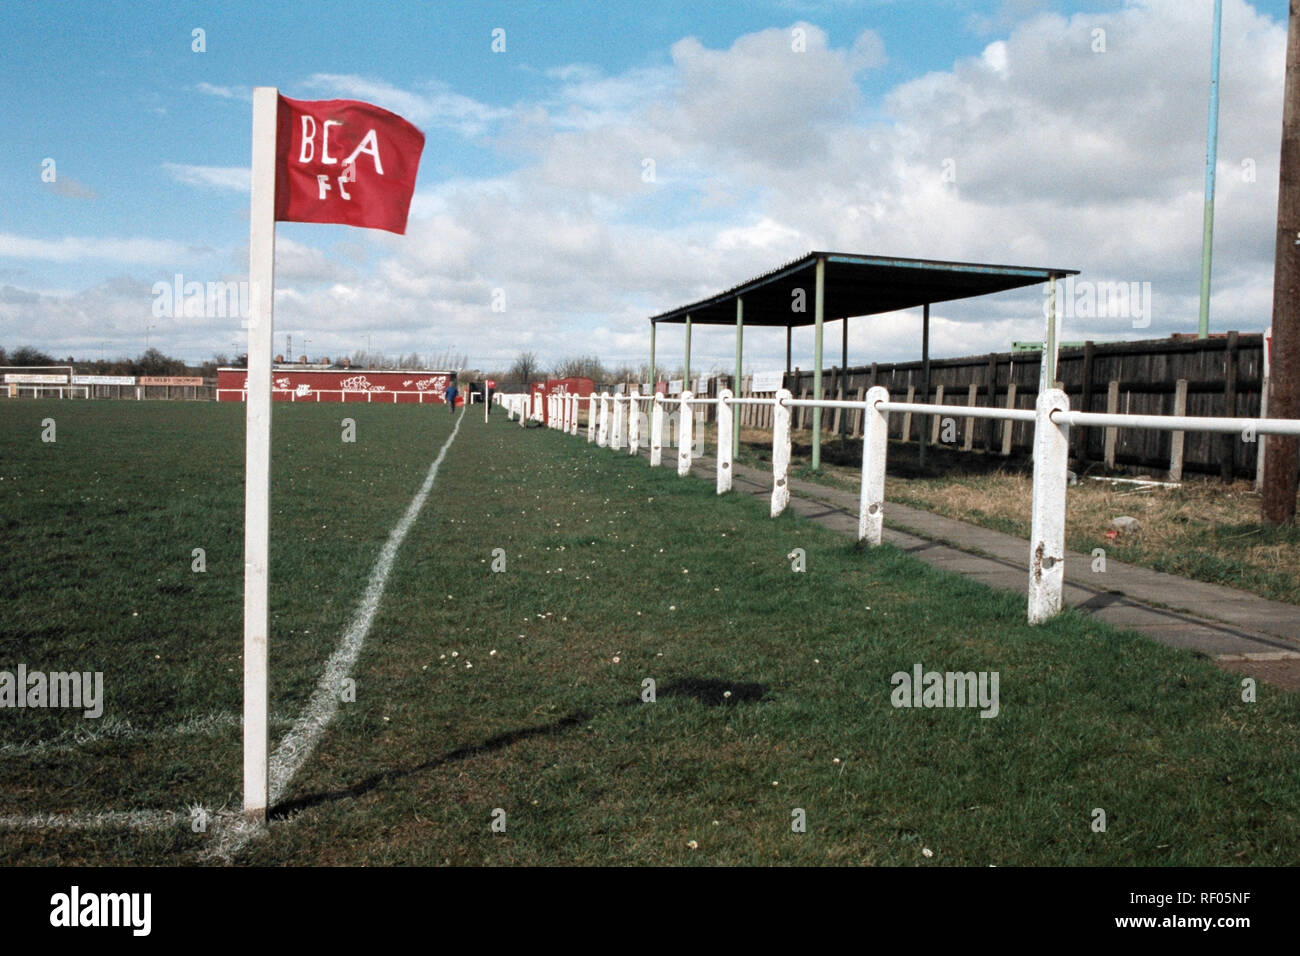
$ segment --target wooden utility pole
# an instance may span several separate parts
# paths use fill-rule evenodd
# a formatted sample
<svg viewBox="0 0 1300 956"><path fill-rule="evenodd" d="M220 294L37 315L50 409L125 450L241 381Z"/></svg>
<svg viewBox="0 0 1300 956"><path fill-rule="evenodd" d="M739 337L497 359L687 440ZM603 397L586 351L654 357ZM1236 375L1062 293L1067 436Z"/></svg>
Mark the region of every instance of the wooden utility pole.
<svg viewBox="0 0 1300 956"><path fill-rule="evenodd" d="M1270 418L1300 418L1300 0L1291 0L1286 65L1275 261L1272 368L1268 406ZM1300 440L1294 436L1264 436L1269 443L1266 454L1260 518L1264 524L1275 525L1295 523L1297 479L1300 468Z"/></svg>

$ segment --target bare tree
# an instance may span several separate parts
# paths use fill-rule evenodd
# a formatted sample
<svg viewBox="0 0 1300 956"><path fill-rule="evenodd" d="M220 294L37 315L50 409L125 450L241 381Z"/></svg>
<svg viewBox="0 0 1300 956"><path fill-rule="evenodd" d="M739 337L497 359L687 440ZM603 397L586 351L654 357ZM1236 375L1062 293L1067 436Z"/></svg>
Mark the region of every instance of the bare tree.
<svg viewBox="0 0 1300 956"><path fill-rule="evenodd" d="M56 360L48 354L30 346L22 346L8 355L7 364L14 366L52 366L56 364Z"/></svg>
<svg viewBox="0 0 1300 956"><path fill-rule="evenodd" d="M588 356L579 356L564 359L555 366L554 373L556 378L589 378L595 381L603 381L608 374L595 354Z"/></svg>
<svg viewBox="0 0 1300 956"><path fill-rule="evenodd" d="M513 382L530 383L543 372L535 353L529 352L520 352L506 377Z"/></svg>

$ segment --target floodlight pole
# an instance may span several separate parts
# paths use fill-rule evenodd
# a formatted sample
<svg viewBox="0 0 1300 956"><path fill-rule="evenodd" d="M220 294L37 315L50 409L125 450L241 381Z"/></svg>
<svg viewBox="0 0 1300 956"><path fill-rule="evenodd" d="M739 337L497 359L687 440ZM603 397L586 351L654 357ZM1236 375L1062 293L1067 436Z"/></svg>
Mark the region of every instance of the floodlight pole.
<svg viewBox="0 0 1300 956"><path fill-rule="evenodd" d="M736 341L735 372L732 391L735 396L741 395L742 358L743 350L743 299L738 296L736 300ZM733 461L739 457L740 436L739 421L735 420L733 424L732 433L732 457Z"/></svg>
<svg viewBox="0 0 1300 956"><path fill-rule="evenodd" d="M243 741L244 815L250 822L265 823L269 799L268 747L269 531L274 276L276 160L278 91L275 87L255 87L253 94L253 111L250 225L250 299L246 415Z"/></svg>
<svg viewBox="0 0 1300 956"><path fill-rule="evenodd" d="M1219 102L1220 44L1222 12L1222 0L1215 0L1213 18L1212 56L1205 181L1205 200L1204 204L1198 339L1207 339L1209 330L1209 312L1211 284L1212 255Z"/></svg>
<svg viewBox="0 0 1300 956"><path fill-rule="evenodd" d="M819 257L816 262L815 271L815 334L814 399L820 402L822 398L822 376L823 354L825 263L824 257ZM812 470L820 470L822 408L816 405L813 409Z"/></svg>

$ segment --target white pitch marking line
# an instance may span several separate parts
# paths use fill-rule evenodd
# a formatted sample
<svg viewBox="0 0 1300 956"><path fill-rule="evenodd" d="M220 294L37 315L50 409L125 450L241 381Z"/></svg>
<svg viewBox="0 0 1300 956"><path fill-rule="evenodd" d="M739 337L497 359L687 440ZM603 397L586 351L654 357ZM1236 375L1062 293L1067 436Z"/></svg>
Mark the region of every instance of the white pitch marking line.
<svg viewBox="0 0 1300 956"><path fill-rule="evenodd" d="M403 516L391 532L372 571L362 602L337 648L329 660L312 696L302 713L271 756L269 771L269 805L272 809L282 798L293 777L310 756L327 726L338 711L342 681L347 677L358 658L385 589L387 579L404 538L419 515L437 476L439 469L465 418L462 414L429 470L422 485ZM211 854L228 860L263 828L256 825L233 825L222 830L223 838Z"/></svg>
<svg viewBox="0 0 1300 956"><path fill-rule="evenodd" d="M96 813L9 815L0 816L0 829L68 829L73 830L118 827L147 830L162 829L177 825L183 820L189 822L190 816L171 811L138 810L134 811L111 811Z"/></svg>
<svg viewBox="0 0 1300 956"><path fill-rule="evenodd" d="M306 761L338 709L337 689L356 661L373 620L398 551L431 490L439 469L465 417L460 416L404 515L391 532L372 572L363 600L342 640L330 659L307 706L270 758L270 805L274 807L294 775ZM165 829L191 820L191 816L173 811L140 810L61 814L0 815L0 829L90 829L112 827L151 830ZM220 835L217 845L204 854L228 860L264 828L244 822L242 815L226 811L208 817L213 830Z"/></svg>
<svg viewBox="0 0 1300 956"><path fill-rule="evenodd" d="M130 721L107 718L96 726L79 727L52 738L27 742L0 744L0 755L20 757L75 750L102 742L140 739L154 740L185 736L217 736L230 728L242 726L242 714L228 712L214 712L210 714L186 718L174 726L154 729L136 728ZM270 723L287 727L293 723L290 719L283 717L272 717Z"/></svg>

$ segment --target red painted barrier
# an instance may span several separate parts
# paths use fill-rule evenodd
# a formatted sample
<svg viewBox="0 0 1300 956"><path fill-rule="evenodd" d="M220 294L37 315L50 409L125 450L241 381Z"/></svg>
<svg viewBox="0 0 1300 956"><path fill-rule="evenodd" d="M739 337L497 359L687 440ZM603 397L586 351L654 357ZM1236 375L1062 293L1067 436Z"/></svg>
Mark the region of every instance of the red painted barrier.
<svg viewBox="0 0 1300 956"><path fill-rule="evenodd" d="M545 384L546 392L550 394L562 394L577 395L584 398L590 396L594 391L594 381L588 378L571 377L562 379L549 379Z"/></svg>
<svg viewBox="0 0 1300 956"><path fill-rule="evenodd" d="M401 403L445 404L444 392L451 375L447 371L411 370L277 369L272 373L273 401ZM243 401L247 370L223 368L218 370L217 401ZM462 388L456 404L464 405L466 392Z"/></svg>

